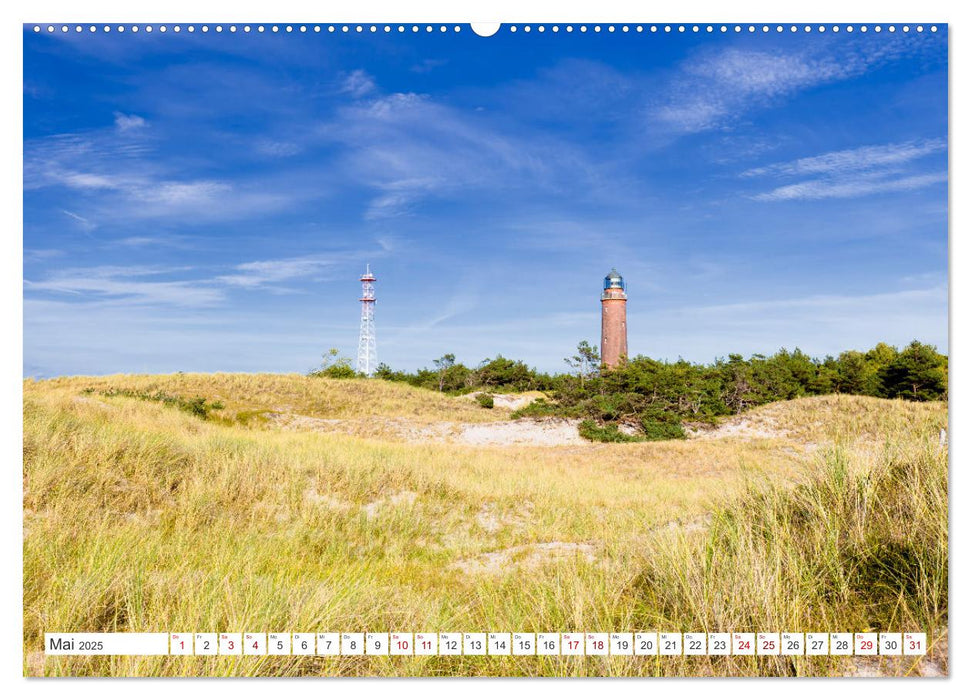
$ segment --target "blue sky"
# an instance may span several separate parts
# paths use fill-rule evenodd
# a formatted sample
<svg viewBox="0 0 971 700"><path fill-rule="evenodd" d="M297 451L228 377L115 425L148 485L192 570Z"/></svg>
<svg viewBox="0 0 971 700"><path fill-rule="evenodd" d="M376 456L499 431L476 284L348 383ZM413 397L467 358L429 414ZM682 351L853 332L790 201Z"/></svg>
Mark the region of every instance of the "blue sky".
<svg viewBox="0 0 971 700"><path fill-rule="evenodd" d="M631 354L706 362L735 351L746 354L798 347L814 355L919 339L947 349L947 32L738 34L507 32L483 39L464 27L462 33L113 33L24 34L24 376L183 371L307 371L330 346L351 357L357 348L359 276L369 262L376 275L378 359L402 370L417 368L450 351L468 365L501 354L557 371L580 339L598 342L601 278L615 265L627 279Z"/></svg>

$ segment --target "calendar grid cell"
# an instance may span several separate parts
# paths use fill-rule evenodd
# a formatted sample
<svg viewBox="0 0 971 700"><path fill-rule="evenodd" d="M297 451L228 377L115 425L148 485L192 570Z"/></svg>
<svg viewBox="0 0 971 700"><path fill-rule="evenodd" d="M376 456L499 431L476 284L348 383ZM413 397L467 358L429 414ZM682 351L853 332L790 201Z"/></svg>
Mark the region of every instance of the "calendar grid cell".
<svg viewBox="0 0 971 700"><path fill-rule="evenodd" d="M644 656L656 656L658 653L658 634L655 632L642 632L634 634L635 642L635 655Z"/></svg>
<svg viewBox="0 0 971 700"><path fill-rule="evenodd" d="M456 632L449 633L440 633L437 635L438 639L438 650L439 655L461 655L463 652L463 634Z"/></svg>
<svg viewBox="0 0 971 700"><path fill-rule="evenodd" d="M513 649L513 655L522 656L531 656L536 654L536 637L535 633L514 633L512 641Z"/></svg>
<svg viewBox="0 0 971 700"><path fill-rule="evenodd" d="M706 635L702 633L684 633L683 638L683 643L684 655L707 655L706 642Z"/></svg>

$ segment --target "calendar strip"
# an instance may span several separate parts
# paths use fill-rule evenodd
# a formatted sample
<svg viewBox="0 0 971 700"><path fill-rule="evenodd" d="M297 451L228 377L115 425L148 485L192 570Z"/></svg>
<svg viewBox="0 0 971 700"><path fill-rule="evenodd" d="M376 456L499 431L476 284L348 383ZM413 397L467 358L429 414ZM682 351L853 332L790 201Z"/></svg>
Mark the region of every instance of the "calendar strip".
<svg viewBox="0 0 971 700"><path fill-rule="evenodd" d="M857 633L795 632L724 633L683 632L565 632L561 633L505 632L472 633L444 632L413 632L202 633L175 632L167 633L45 633L45 653L51 655L282 656L692 656L902 656L920 656L926 654L926 633L906 632Z"/></svg>

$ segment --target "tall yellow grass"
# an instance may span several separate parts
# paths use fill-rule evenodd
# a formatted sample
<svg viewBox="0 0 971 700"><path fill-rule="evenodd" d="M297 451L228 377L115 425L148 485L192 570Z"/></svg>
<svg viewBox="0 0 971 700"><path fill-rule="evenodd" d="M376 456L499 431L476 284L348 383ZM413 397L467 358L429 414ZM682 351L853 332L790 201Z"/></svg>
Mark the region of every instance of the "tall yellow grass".
<svg viewBox="0 0 971 700"><path fill-rule="evenodd" d="M415 420L495 420L503 416L439 394L378 382L265 375L168 375L27 381L24 386L24 672L33 675L581 675L838 674L846 670L837 659L788 660L469 657L193 657L46 657L42 653L44 631L611 631L655 629L694 631L798 631L920 628L935 636L947 622L946 452L937 448L938 429L946 423L946 406L852 397L819 397L763 407L748 417L769 436L552 448L483 448L370 440L335 433L287 432L225 420L205 421L157 403L96 393L111 386L222 400L225 413L286 410L317 417L408 416ZM549 558L530 546L550 543L568 554ZM490 566L490 555L511 551L503 567Z"/></svg>
<svg viewBox="0 0 971 700"><path fill-rule="evenodd" d="M375 417L402 418L422 422L445 420L469 422L487 422L508 418L510 412L505 409L484 410L465 398L453 397L399 383L374 379L365 381L354 379L341 380L317 378L296 374L177 373L165 375L111 375L95 377L63 377L36 383L28 380L24 386L42 385L45 391L71 395L88 388L99 391L111 388L150 393L160 391L189 398L200 396L212 401L219 401L226 407L217 414L224 419L235 419L241 412L245 416L262 413L294 413L315 418L352 419Z"/></svg>

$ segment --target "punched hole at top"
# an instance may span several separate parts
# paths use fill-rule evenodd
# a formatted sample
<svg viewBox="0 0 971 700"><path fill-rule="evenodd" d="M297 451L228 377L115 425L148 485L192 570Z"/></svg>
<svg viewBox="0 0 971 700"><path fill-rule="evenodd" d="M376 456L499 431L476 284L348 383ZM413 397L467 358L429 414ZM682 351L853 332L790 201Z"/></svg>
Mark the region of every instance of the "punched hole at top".
<svg viewBox="0 0 971 700"><path fill-rule="evenodd" d="M477 35L483 37L491 37L499 31L501 24L499 23L472 23L471 26L473 32Z"/></svg>

